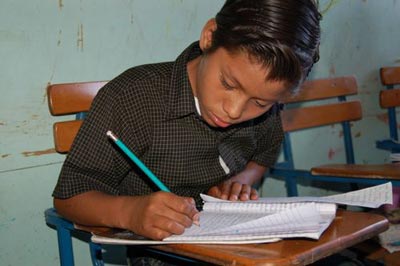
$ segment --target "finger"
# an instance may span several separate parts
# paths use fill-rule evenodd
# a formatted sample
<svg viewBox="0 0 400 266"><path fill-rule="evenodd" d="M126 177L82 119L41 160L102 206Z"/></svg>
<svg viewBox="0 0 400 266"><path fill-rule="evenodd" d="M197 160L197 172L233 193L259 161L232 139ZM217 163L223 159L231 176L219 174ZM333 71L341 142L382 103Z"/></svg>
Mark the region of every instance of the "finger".
<svg viewBox="0 0 400 266"><path fill-rule="evenodd" d="M165 232L170 235L172 234L176 234L177 235L182 234L185 230L186 227L184 226L176 220L172 219L169 218L169 217L159 216L161 217L157 217L157 220L153 226L158 229Z"/></svg>
<svg viewBox="0 0 400 266"><path fill-rule="evenodd" d="M195 202L193 198L187 198L176 196L173 202L172 202L168 205L169 209L165 209L162 215L170 219L175 221L181 225L185 227L190 227L192 224L194 215L198 213L198 210L196 209Z"/></svg>
<svg viewBox="0 0 400 266"><path fill-rule="evenodd" d="M198 224L199 220L199 210L197 209L195 200L192 198L186 198L186 200L192 207L189 211L188 216L192 218L193 222L196 224Z"/></svg>
<svg viewBox="0 0 400 266"><path fill-rule="evenodd" d="M146 232L136 232L140 235L156 240L163 240L163 239L172 235L171 233L161 229L154 227L151 230L145 233Z"/></svg>
<svg viewBox="0 0 400 266"><path fill-rule="evenodd" d="M240 193L240 197L239 197L241 201L246 201L250 199L251 191L252 193L252 188L248 185L247 184L242 186L242 189Z"/></svg>
<svg viewBox="0 0 400 266"><path fill-rule="evenodd" d="M209 195L217 198L221 198L221 191L218 186L214 186L210 188L207 193Z"/></svg>
<svg viewBox="0 0 400 266"><path fill-rule="evenodd" d="M224 200L228 200L229 197L231 193L231 187L232 183L230 181L227 181L223 182L220 186L221 194L220 198Z"/></svg>
<svg viewBox="0 0 400 266"><path fill-rule="evenodd" d="M200 213L196 213L192 218L193 220L193 224L198 225L196 226L200 226Z"/></svg>
<svg viewBox="0 0 400 266"><path fill-rule="evenodd" d="M231 184L230 189L229 200L234 201L238 200L240 194L242 190L243 185L237 182L235 182Z"/></svg>
<svg viewBox="0 0 400 266"><path fill-rule="evenodd" d="M251 192L250 197L251 200L255 200L259 199L259 195L257 190L253 188L252 188Z"/></svg>

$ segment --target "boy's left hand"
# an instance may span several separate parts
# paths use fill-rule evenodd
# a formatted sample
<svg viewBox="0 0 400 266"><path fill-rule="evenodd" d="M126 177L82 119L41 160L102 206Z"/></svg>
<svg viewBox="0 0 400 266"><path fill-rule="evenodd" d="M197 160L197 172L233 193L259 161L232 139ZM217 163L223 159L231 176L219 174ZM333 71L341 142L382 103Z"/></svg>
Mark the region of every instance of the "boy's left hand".
<svg viewBox="0 0 400 266"><path fill-rule="evenodd" d="M257 191L248 184L243 184L238 181L234 180L234 178L230 178L232 179L227 180L216 186L212 187L208 190L207 194L214 197L226 200L236 201L237 200L245 201L250 200L257 200L259 196Z"/></svg>

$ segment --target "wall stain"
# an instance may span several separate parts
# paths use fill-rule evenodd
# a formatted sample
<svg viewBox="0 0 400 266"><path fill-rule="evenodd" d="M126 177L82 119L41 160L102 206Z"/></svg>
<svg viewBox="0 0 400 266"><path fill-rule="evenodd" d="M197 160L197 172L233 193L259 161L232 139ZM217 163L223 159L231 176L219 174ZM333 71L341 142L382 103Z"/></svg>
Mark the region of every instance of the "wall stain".
<svg viewBox="0 0 400 266"><path fill-rule="evenodd" d="M11 156L11 154L4 154L0 156L2 157L0 158L5 158L9 156Z"/></svg>
<svg viewBox="0 0 400 266"><path fill-rule="evenodd" d="M328 159L331 160L339 153L344 149L342 148L338 148L336 149L330 148L328 152Z"/></svg>
<svg viewBox="0 0 400 266"><path fill-rule="evenodd" d="M49 154L56 153L55 149L53 148L50 149L38 151L30 151L22 152L22 154L26 157L35 156L39 156Z"/></svg>
<svg viewBox="0 0 400 266"><path fill-rule="evenodd" d="M320 9L320 12L322 16L326 14L332 7L340 2L340 0L330 0L324 8Z"/></svg>
<svg viewBox="0 0 400 266"><path fill-rule="evenodd" d="M48 85L49 87L51 83L49 82L51 81L49 81L46 86L44 92L45 90L43 97L42 95L43 100L42 98L42 104L45 104L47 100L47 91Z"/></svg>
<svg viewBox="0 0 400 266"><path fill-rule="evenodd" d="M63 6L64 8L63 0L58 0L58 4L59 10L62 10Z"/></svg>
<svg viewBox="0 0 400 266"><path fill-rule="evenodd" d="M386 124L388 124L388 117L387 113L382 113L384 114L380 114L376 115L377 119L385 123Z"/></svg>
<svg viewBox="0 0 400 266"><path fill-rule="evenodd" d="M334 65L332 65L334 64L330 65L329 71L329 75L332 76L336 76L336 69Z"/></svg>
<svg viewBox="0 0 400 266"><path fill-rule="evenodd" d="M362 135L361 132L357 132L354 136L356 138L362 137L360 136Z"/></svg>
<svg viewBox="0 0 400 266"><path fill-rule="evenodd" d="M0 126L3 126L7 124L4 122L0 122Z"/></svg>
<svg viewBox="0 0 400 266"><path fill-rule="evenodd" d="M84 43L84 39L83 24L81 24L78 26L77 39L77 48L82 51L83 51Z"/></svg>
<svg viewBox="0 0 400 266"><path fill-rule="evenodd" d="M58 47L61 46L61 40L62 30L59 30L58 35L57 45Z"/></svg>

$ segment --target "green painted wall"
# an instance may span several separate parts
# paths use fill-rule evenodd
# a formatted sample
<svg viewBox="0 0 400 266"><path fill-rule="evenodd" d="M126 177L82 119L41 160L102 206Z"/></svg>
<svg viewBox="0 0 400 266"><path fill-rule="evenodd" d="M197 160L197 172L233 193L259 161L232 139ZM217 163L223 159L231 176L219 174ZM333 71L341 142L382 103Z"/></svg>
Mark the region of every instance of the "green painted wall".
<svg viewBox="0 0 400 266"><path fill-rule="evenodd" d="M48 83L53 83L110 79L129 67L144 63L172 60L192 41L198 39L200 29L208 18L214 15L224 0L127 0L111 1L99 0L41 1L1 0L0 5L0 237L0 265L58 265L56 234L44 224L43 211L52 204L51 194L64 157L53 152L52 123L56 120L48 114L45 88ZM310 78L355 74L359 82L361 94L356 97L363 101L364 119L353 126L357 161L369 163L387 161L388 154L374 149L374 140L388 136L384 113L379 107L377 99L379 88L378 68L385 65L395 65L400 63L400 16L400 0L342 0L336 1L320 0L321 8L324 12L321 58ZM296 148L295 153L300 167L306 167L316 163L342 161L344 151L338 147L341 140L339 127L331 127L295 135ZM77 265L90 265L87 247L79 241L74 241ZM263 189L263 194L280 195L284 194L284 187L281 181L268 179ZM311 193L312 189L304 184L299 191L304 194ZM323 139L326 135L330 136L328 142ZM110 258L111 264L120 264ZM310 146L319 148L310 151ZM320 190L316 192L323 194L325 190Z"/></svg>

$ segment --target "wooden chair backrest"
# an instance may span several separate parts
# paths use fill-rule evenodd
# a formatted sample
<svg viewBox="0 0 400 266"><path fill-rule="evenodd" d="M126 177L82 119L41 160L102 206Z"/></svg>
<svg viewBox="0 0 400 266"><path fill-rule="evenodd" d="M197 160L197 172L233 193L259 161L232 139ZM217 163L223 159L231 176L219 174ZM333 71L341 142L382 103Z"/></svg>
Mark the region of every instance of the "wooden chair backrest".
<svg viewBox="0 0 400 266"><path fill-rule="evenodd" d="M357 83L354 76L347 76L343 77L338 77L322 79L310 80L305 82L297 95L285 101L286 108L282 113L282 119L284 131L287 132L314 127L361 119L362 116L361 105L359 101L346 101L346 96L357 94ZM301 103L312 101L330 99L333 98L340 98L333 103L320 103L316 105L301 107Z"/></svg>
<svg viewBox="0 0 400 266"><path fill-rule="evenodd" d="M387 108L396 107L400 106L400 67L385 67L380 69L380 75L382 84L388 88L387 90L380 90L380 104L382 108Z"/></svg>
<svg viewBox="0 0 400 266"><path fill-rule="evenodd" d="M84 113L88 111L93 100L99 89L105 85L108 81L96 81L94 82L64 83L62 84L50 84L47 88L47 94L50 113L54 116L58 116ZM66 153L69 151L73 141L82 123L81 119L53 123L53 131L55 146L55 150L59 153Z"/></svg>
<svg viewBox="0 0 400 266"><path fill-rule="evenodd" d="M357 84L354 77L349 76L347 77L330 78L306 81L297 95L286 100L285 102L290 107L281 113L285 132L311 127L356 120L361 118L361 106L358 101L344 102L340 102L315 106L290 108L291 105L307 101L328 99L334 97L343 97L349 95L357 94ZM101 87L105 85L108 81L98 81L94 82L86 82L74 83L54 84L48 85L47 92L50 113L55 116L78 114L88 111L93 99ZM53 127L55 150L59 153L66 153L69 151L73 141L82 123L82 119L75 119L75 120L56 122Z"/></svg>

